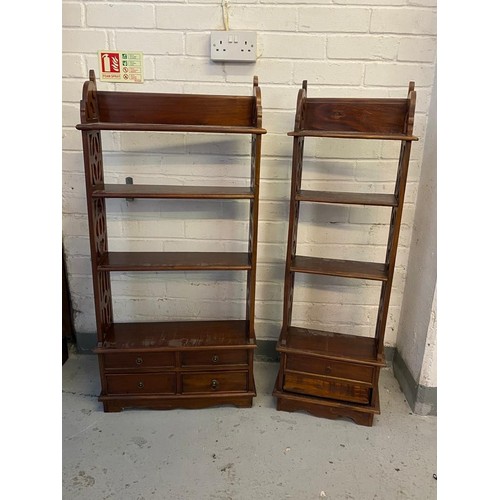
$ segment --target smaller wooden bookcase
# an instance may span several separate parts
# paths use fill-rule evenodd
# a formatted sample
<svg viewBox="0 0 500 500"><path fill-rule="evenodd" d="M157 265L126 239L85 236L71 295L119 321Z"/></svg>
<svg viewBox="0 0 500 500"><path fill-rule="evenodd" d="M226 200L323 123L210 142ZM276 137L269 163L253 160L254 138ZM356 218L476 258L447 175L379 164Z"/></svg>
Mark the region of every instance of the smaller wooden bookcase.
<svg viewBox="0 0 500 500"><path fill-rule="evenodd" d="M298 94L294 131L287 134L293 137L292 173L288 241L285 274L283 323L277 349L280 354L280 366L273 394L277 399L277 409L289 411L302 410L319 417L332 418L347 417L359 424L371 426L375 414L380 413L378 382L381 367L385 366L384 353L384 338L400 228L412 140L418 140L413 134L416 94L413 81L409 83L408 98L389 99L307 98L307 81ZM359 193L306 190L301 188L304 150L304 142L307 137L315 137L327 140L343 139L400 141L401 146L393 194ZM389 207L391 212L385 262L369 262L323 258L297 255L297 238L301 203L357 205ZM292 326L292 310L295 277L297 273L344 277L355 280L375 280L382 283L375 334L369 337Z"/></svg>
<svg viewBox="0 0 500 500"><path fill-rule="evenodd" d="M180 408L200 408L223 404L250 407L256 393L253 372L253 357L256 346L254 324L261 137L267 132L262 126L261 95L257 77L253 80L253 93L249 96L114 92L97 90L94 72L90 71L89 80L84 84L81 105L81 122L77 127L82 133L90 239L92 270L98 343L95 351L98 355L102 388L100 398L105 411L119 411L127 407L141 407L161 409ZM250 137L248 187L117 184L105 184L101 136L102 131L134 131L195 134L238 134ZM106 200L110 198L139 198L165 200L231 200L249 205L248 251L244 252L204 252L201 247L191 252L109 252L106 216ZM114 321L110 274L125 272L172 272L177 271L203 271L246 272L246 317L236 320L144 322L122 323Z"/></svg>

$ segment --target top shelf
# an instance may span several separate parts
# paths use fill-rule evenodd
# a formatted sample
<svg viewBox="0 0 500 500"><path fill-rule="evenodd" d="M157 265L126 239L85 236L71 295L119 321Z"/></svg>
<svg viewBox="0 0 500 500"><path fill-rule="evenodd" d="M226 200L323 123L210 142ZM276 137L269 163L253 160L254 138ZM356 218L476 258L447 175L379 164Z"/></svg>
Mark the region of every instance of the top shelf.
<svg viewBox="0 0 500 500"><path fill-rule="evenodd" d="M407 98L312 98L307 96L307 81L303 81L303 85L298 94L294 130L287 134L293 137L308 137L352 139L417 141L418 137L413 134L416 95L414 82L409 82Z"/></svg>
<svg viewBox="0 0 500 500"><path fill-rule="evenodd" d="M230 95L184 94L147 92L102 91L97 89L95 74L92 69L89 73L89 80L84 83L80 109L81 123L75 125L77 129L86 132L106 130L117 131L182 132L261 135L267 132L262 126L262 113L261 94L257 76L253 80L252 96Z"/></svg>
<svg viewBox="0 0 500 500"><path fill-rule="evenodd" d="M135 123L113 122L98 122L93 122L78 124L76 128L83 131L107 130L112 131L145 131L199 133L241 134L266 134L267 130L260 127L228 126L210 125L183 125L163 123Z"/></svg>
<svg viewBox="0 0 500 500"><path fill-rule="evenodd" d="M356 139L382 140L419 141L418 137L412 135L393 133L378 133L356 132L327 131L315 130L301 130L299 131L294 131L288 132L287 136L302 137L310 137L333 138Z"/></svg>

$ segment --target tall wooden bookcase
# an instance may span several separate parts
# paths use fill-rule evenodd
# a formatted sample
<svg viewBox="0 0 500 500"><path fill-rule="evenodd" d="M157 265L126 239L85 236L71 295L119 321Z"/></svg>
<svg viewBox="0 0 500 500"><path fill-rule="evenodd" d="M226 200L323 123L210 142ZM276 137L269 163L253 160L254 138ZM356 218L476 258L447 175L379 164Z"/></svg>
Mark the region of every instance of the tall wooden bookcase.
<svg viewBox="0 0 500 500"><path fill-rule="evenodd" d="M374 415L380 413L378 382L381 367L385 366L384 353L384 339L401 222L412 140L418 140L413 134L416 93L412 81L406 98L307 98L307 80L298 94L294 131L287 134L293 138L292 174L288 239L285 274L283 323L277 349L280 353L280 366L273 395L277 398L277 409L288 411L303 410L320 417L330 418L347 417L362 425L372 426ZM401 146L393 194L358 193L306 190L301 188L304 150L304 142L307 137L315 137L324 140L346 139L399 141ZM311 257L296 254L300 203L378 206L391 208L385 262L368 262ZM292 326L292 310L295 277L297 273L337 276L357 280L375 280L382 283L375 332L371 337Z"/></svg>
<svg viewBox="0 0 500 500"><path fill-rule="evenodd" d="M81 123L76 126L82 133L95 307L98 343L96 350L98 355L102 390L99 398L105 411L119 411L127 407L142 407L159 409L182 408L200 408L223 404L250 407L256 393L253 372L253 358L256 345L254 323L261 136L267 132L262 126L261 95L257 77L253 80L253 93L249 96L115 92L97 90L94 71L90 71L89 80L84 83L81 104ZM193 134L243 134L251 138L248 187L105 184L101 136L103 131L148 131ZM110 198L136 198L190 200L230 200L249 203L248 252L204 252L200 250L187 252L109 252L106 216L106 200ZM114 321L110 273L141 272L203 271L246 272L246 316L238 320L150 322L119 323Z"/></svg>

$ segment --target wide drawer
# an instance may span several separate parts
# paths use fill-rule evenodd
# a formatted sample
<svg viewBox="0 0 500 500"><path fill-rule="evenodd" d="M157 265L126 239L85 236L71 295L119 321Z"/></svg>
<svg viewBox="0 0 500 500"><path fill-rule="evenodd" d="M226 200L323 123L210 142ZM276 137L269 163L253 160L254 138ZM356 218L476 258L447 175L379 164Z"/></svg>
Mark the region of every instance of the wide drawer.
<svg viewBox="0 0 500 500"><path fill-rule="evenodd" d="M354 383L350 383L324 377L317 377L306 374L285 371L284 388L286 391L332 399L365 404L370 403L370 396L371 390L368 385L361 385Z"/></svg>
<svg viewBox="0 0 500 500"><path fill-rule="evenodd" d="M372 383L374 371L373 367L342 362L328 359L309 356L287 355L286 368L292 370L346 379L356 381Z"/></svg>
<svg viewBox="0 0 500 500"><path fill-rule="evenodd" d="M246 392L248 389L248 372L213 372L211 373L200 373L186 374L182 375L182 393L206 393L229 392Z"/></svg>
<svg viewBox="0 0 500 500"><path fill-rule="evenodd" d="M188 352L188 351L182 353L181 357L183 366L213 366L233 364L248 364L248 350L242 349L235 350L227 349L222 349L218 350L204 350Z"/></svg>
<svg viewBox="0 0 500 500"><path fill-rule="evenodd" d="M166 374L162 373L156 374L151 374L111 374L106 376L107 388L108 394L154 394L152 393L174 394L176 389L176 379L175 374Z"/></svg>
<svg viewBox="0 0 500 500"><path fill-rule="evenodd" d="M175 356L173 352L132 352L130 353L112 353L102 355L104 359L104 365L105 369L127 369L125 370L144 368L170 368L175 366Z"/></svg>

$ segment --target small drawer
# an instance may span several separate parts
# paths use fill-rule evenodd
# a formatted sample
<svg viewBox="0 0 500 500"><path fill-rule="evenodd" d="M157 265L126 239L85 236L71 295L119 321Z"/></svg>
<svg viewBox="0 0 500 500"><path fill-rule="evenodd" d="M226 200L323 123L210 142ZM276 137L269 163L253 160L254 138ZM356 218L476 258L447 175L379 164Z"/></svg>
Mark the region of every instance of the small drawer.
<svg viewBox="0 0 500 500"><path fill-rule="evenodd" d="M287 369L304 372L334 377L361 382L372 383L373 377L373 369L372 367L320 358L307 356L287 355L286 365Z"/></svg>
<svg viewBox="0 0 500 500"><path fill-rule="evenodd" d="M161 393L174 394L176 389L176 379L174 374L112 374L106 376L108 394L148 394Z"/></svg>
<svg viewBox="0 0 500 500"><path fill-rule="evenodd" d="M369 404L371 390L369 386L343 382L333 379L316 377L292 372L285 372L284 388L286 391L332 399L365 404Z"/></svg>
<svg viewBox="0 0 500 500"><path fill-rule="evenodd" d="M183 393L205 393L228 392L243 392L247 391L248 385L248 372L213 372L211 373L202 373L184 374L182 377L182 388Z"/></svg>
<svg viewBox="0 0 500 500"><path fill-rule="evenodd" d="M175 364L175 357L173 352L132 352L128 353L104 354L104 365L105 369L123 369L127 370L143 368L172 368Z"/></svg>
<svg viewBox="0 0 500 500"><path fill-rule="evenodd" d="M248 359L247 350L242 349L234 350L221 349L219 350L208 350L206 351L202 350L182 353L182 366L213 366L233 364L248 364Z"/></svg>

